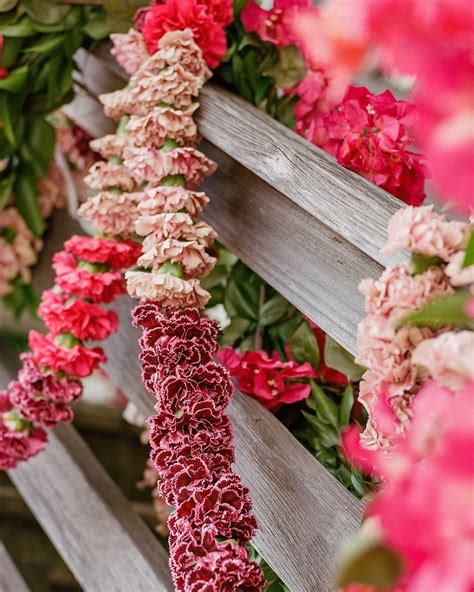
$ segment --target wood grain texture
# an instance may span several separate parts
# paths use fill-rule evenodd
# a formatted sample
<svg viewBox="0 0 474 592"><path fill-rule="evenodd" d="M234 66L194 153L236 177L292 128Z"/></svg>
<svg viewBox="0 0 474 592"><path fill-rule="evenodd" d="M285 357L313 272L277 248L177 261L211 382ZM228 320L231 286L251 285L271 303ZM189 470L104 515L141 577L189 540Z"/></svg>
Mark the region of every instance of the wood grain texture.
<svg viewBox="0 0 474 592"><path fill-rule="evenodd" d="M203 89L199 99L202 106L197 113L197 121L204 137L259 177L267 182L337 234L384 266L401 260L401 255L384 256L379 252L386 239L386 229L390 217L405 204L360 176L342 167L330 156L266 114L234 94L212 83L208 83ZM94 51L96 58L94 65L85 76L88 86L108 92L122 86L128 77L110 54L110 44L101 44ZM122 82L117 85L118 77Z"/></svg>
<svg viewBox="0 0 474 592"><path fill-rule="evenodd" d="M0 540L0 592L28 592L29 589L16 567L2 542Z"/></svg>
<svg viewBox="0 0 474 592"><path fill-rule="evenodd" d="M293 592L325 592L333 589L332 579L341 545L359 527L363 507L293 436L273 415L256 401L236 391L228 410L233 424L236 453L236 469L251 492L255 512L260 524L260 529L253 542L258 550ZM143 388L140 378L138 338L141 331L130 326L130 309L135 303L126 296L115 307L121 318L120 330L104 344L109 360L105 368L111 378L144 416L154 413L152 396Z"/></svg>
<svg viewBox="0 0 474 592"><path fill-rule="evenodd" d="M9 476L84 590L94 592L144 592L151 589L163 592L173 590L165 551L138 516L133 513L128 502L72 426L64 425L50 432L48 446L41 454L9 472ZM2 361L0 367L0 389L14 376L18 367L18 357L2 342Z"/></svg>

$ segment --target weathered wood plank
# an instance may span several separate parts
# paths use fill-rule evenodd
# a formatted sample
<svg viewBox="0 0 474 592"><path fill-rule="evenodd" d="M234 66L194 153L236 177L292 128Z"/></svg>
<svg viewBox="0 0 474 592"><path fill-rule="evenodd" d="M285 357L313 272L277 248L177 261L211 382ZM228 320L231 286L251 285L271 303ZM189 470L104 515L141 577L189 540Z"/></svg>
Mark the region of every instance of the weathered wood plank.
<svg viewBox="0 0 474 592"><path fill-rule="evenodd" d="M237 392L229 408L229 414L233 422L236 453L236 469L250 489L260 529L254 541L255 546L273 568L294 592L323 592L332 590L332 577L341 543L357 529L362 515L363 507L291 434L276 418L256 401ZM153 414L153 401L142 385L139 376L138 345L139 330L132 328L129 321L132 300L122 298L116 308L122 318L119 332L108 340L105 346L109 359L106 370L111 378L144 415Z"/></svg>
<svg viewBox="0 0 474 592"><path fill-rule="evenodd" d="M402 202L360 176L338 165L333 158L286 127L236 95L212 83L208 83L203 89L200 98L201 107L197 113L200 130L204 137L241 164L271 185L340 236L384 266L400 259L398 255L386 256L379 252L385 241L388 221L395 211L404 206ZM101 92L108 92L118 87L117 77L127 81L127 76L110 55L108 44L102 44L95 49L96 60L92 60L93 65L85 74L86 84Z"/></svg>
<svg viewBox="0 0 474 592"><path fill-rule="evenodd" d="M0 540L0 592L28 592L29 590L23 578L17 569L14 563L10 557L3 543Z"/></svg>
<svg viewBox="0 0 474 592"><path fill-rule="evenodd" d="M60 554L84 589L93 592L134 592L152 589L165 592L173 589L167 562L167 554L142 521L134 514L125 498L72 426L62 426L50 432L48 446L41 454L13 470L9 471L9 476ZM16 371L18 363L17 356L9 353L9 348L2 343L2 363L0 367L0 383L3 388Z"/></svg>

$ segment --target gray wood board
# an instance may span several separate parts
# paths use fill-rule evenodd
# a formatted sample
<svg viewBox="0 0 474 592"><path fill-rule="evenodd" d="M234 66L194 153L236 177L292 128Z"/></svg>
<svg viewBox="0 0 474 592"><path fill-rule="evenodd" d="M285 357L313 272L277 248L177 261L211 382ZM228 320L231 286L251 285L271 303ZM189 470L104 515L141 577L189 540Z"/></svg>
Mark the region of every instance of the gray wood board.
<svg viewBox="0 0 474 592"><path fill-rule="evenodd" d="M139 517L132 512L129 503L72 426L63 425L50 432L47 448L39 455L9 472L9 476L52 542L84 589L93 592L144 592L151 589L165 592L173 590L166 552ZM2 343L2 362L0 368L1 388L14 376L18 367L18 355L10 352L8 346Z"/></svg>
<svg viewBox="0 0 474 592"><path fill-rule="evenodd" d="M234 427L236 454L236 469L250 489L260 527L253 544L293 592L310 592L332 590L332 579L341 545L359 526L364 506L350 494L292 435L273 415L256 401L236 391L228 411ZM143 415L148 416L154 412L152 397L141 384L138 357L138 339L140 331L132 327L129 321L133 301L127 297L120 300L116 309L122 317L119 332L107 340L106 347L109 360L105 369L115 384L120 385L124 393Z"/></svg>

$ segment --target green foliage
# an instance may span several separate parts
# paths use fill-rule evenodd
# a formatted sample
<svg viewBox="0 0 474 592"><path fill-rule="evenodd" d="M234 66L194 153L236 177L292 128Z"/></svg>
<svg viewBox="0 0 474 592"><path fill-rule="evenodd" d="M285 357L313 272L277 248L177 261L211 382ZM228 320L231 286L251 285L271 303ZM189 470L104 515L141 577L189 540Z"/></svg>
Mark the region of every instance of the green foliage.
<svg viewBox="0 0 474 592"><path fill-rule="evenodd" d="M467 315L466 308L471 296L468 290L457 290L453 294L427 302L424 306L414 312L404 316L400 321L398 326L400 327L412 324L421 327L438 328L451 325L460 328L474 330L474 321Z"/></svg>
<svg viewBox="0 0 474 592"><path fill-rule="evenodd" d="M468 243L466 247L465 256L462 267L465 268L474 265L474 231L471 231L469 236Z"/></svg>
<svg viewBox="0 0 474 592"><path fill-rule="evenodd" d="M126 32L130 27L135 13L138 8L149 5L149 0L103 0L102 3L106 11L107 17L107 23L111 30L115 32Z"/></svg>
<svg viewBox="0 0 474 592"><path fill-rule="evenodd" d="M421 274L428 270L432 266L437 266L443 263L442 259L436 256L432 257L417 253L413 253L412 252L409 267L411 275L416 275Z"/></svg>
<svg viewBox="0 0 474 592"><path fill-rule="evenodd" d="M17 278L11 282L14 288L12 292L0 298L0 302L14 313L15 317L18 318L26 311L32 315L36 315L36 311L39 304L39 296L35 289L30 284L25 282L19 275Z"/></svg>
<svg viewBox="0 0 474 592"><path fill-rule="evenodd" d="M295 331L289 343L291 352L294 359L299 363L310 362L315 369L319 366L320 358L319 346L313 331L307 321L303 321Z"/></svg>
<svg viewBox="0 0 474 592"><path fill-rule="evenodd" d="M365 369L354 362L354 357L346 350L328 335L327 336L325 341L324 358L327 365L345 375L352 381L358 382L360 380Z"/></svg>

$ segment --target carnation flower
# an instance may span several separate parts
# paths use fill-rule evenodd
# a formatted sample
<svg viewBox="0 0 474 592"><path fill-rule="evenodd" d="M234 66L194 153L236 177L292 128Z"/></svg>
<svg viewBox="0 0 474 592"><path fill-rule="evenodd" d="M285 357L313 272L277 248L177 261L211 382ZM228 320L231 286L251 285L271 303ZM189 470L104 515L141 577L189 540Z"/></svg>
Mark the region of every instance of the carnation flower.
<svg viewBox="0 0 474 592"><path fill-rule="evenodd" d="M77 214L84 220L91 222L98 233L125 238L129 238L135 234L135 222L138 216L137 207L143 195L142 193L125 193L117 194L109 192L101 192L96 195L87 199L80 207Z"/></svg>
<svg viewBox="0 0 474 592"><path fill-rule="evenodd" d="M119 322L118 314L111 310L104 310L96 304L87 302L79 298L77 299L71 298L65 294L59 294L52 290L48 290L43 293L38 313L50 331L55 334L68 333L81 340L104 340L117 330Z"/></svg>
<svg viewBox="0 0 474 592"><path fill-rule="evenodd" d="M184 147L165 152L147 148L130 147L125 150L124 157L124 165L134 172L134 176L141 181L146 181L158 184L167 176L183 175L185 179L187 188L194 189L200 185L205 177L214 173L218 165L193 147Z"/></svg>
<svg viewBox="0 0 474 592"><path fill-rule="evenodd" d="M197 128L192 116L193 109L186 111L177 110L166 107L156 107L144 117L140 117L132 116L127 126L127 131L132 135L134 145L139 146L153 146L160 149L168 138L180 145L195 145L199 140ZM193 107L197 107L196 103Z"/></svg>
<svg viewBox="0 0 474 592"><path fill-rule="evenodd" d="M58 346L55 341L55 334L44 335L36 331L30 331L28 340L29 346L32 349L36 363L40 366L44 366L50 368L55 372L62 371L70 375L83 378L90 375L96 369L98 365L105 362L106 358L102 349L97 347L90 349L78 344L69 349Z"/></svg>
<svg viewBox="0 0 474 592"><path fill-rule="evenodd" d="M134 272L130 271L126 273L127 285L127 289L131 297L140 299L157 301L163 306L175 306L179 307L190 306L204 307L210 298L210 294L201 288L198 280L193 279L185 280L169 274L161 274L142 272Z"/></svg>
<svg viewBox="0 0 474 592"><path fill-rule="evenodd" d="M217 262L216 258L207 254L204 247L195 241L187 241L172 239L167 239L160 243L155 243L155 237L153 234L146 238L143 244L144 253L138 260L138 264L143 267L151 268L156 272L166 262L182 265L185 278L189 278L205 276L211 272Z"/></svg>
<svg viewBox="0 0 474 592"><path fill-rule="evenodd" d="M469 225L463 222L455 221L447 221L444 216L434 211L432 205L415 208L411 207L401 209L394 214L390 220L388 228L388 240L382 252L390 254L404 249L430 257L439 257L445 261L449 261L456 252L465 247L469 233Z"/></svg>
<svg viewBox="0 0 474 592"><path fill-rule="evenodd" d="M130 28L127 34L111 34L110 38L114 45L111 51L117 62L123 67L127 74L131 75L135 73L146 60L149 56L146 45L142 36L136 29Z"/></svg>
<svg viewBox="0 0 474 592"><path fill-rule="evenodd" d="M202 192L195 192L181 187L149 186L144 191L144 199L139 203L138 208L141 215L145 216L184 211L194 218L199 216L210 199Z"/></svg>
<svg viewBox="0 0 474 592"><path fill-rule="evenodd" d="M413 363L422 366L428 370L429 374L437 383L454 391L461 391L467 383L474 383L474 366L472 362L472 355L474 351L474 333L470 331L462 331L458 333L447 332L434 338L423 341L417 346L413 353Z"/></svg>
<svg viewBox="0 0 474 592"><path fill-rule="evenodd" d="M151 247L155 243L161 242L169 238L178 239L185 235L190 235L193 231L193 220L187 213L181 212L175 213L165 213L149 216L140 216L136 223L136 231L138 235L145 237L153 232L153 238L148 241L149 245L143 249L144 251Z"/></svg>
<svg viewBox="0 0 474 592"><path fill-rule="evenodd" d="M265 351L248 351L241 356L230 347L218 353L218 358L228 369L232 375L236 378L238 387L241 391L250 395L258 400L271 411L276 412L283 403L293 403L307 398L310 394L310 385L294 381L294 379L313 378L317 375L308 362L298 365L295 361L282 362L276 353L270 358Z"/></svg>
<svg viewBox="0 0 474 592"><path fill-rule="evenodd" d="M99 161L90 168L88 175L84 178L84 182L92 189L99 191L115 188L128 192L134 191L137 187L137 182L130 170L122 164L116 164L109 162Z"/></svg>
<svg viewBox="0 0 474 592"><path fill-rule="evenodd" d="M125 293L125 288L123 278L119 272L91 272L85 269L78 268L77 262L73 255L64 251L55 254L53 258L53 267L56 273L56 284L68 294L91 300L97 303L108 303L113 301L117 296Z"/></svg>
<svg viewBox="0 0 474 592"><path fill-rule="evenodd" d="M460 251L453 255L445 269L445 274L449 277L451 285L457 287L474 285L474 264L471 264L464 267L464 262L466 255L466 251Z"/></svg>
<svg viewBox="0 0 474 592"><path fill-rule="evenodd" d="M74 235L64 243L64 249L77 257L78 259L92 263L105 264L110 268L114 270L125 269L130 267L135 264L141 251L141 245L133 241L127 241L119 242L115 240L96 238Z"/></svg>
<svg viewBox="0 0 474 592"><path fill-rule="evenodd" d="M318 120L318 124L306 137L311 141L335 157L339 163L358 173L389 192L408 204L419 205L425 200L424 183L426 172L422 156L408 150L412 142L410 130L415 121L414 106L404 101L397 101L389 90L379 95L373 95L365 87L349 87L344 99L334 112Z"/></svg>
<svg viewBox="0 0 474 592"><path fill-rule="evenodd" d="M159 4L151 7L146 15L142 31L148 50L152 54L157 51L159 41L167 31L183 30L188 28L192 30L196 44L200 47L203 56L210 68L216 68L226 53L227 47L225 32L223 26L214 19L214 11L210 12L207 7L197 3L196 0L169 0L164 4Z"/></svg>
<svg viewBox="0 0 474 592"><path fill-rule="evenodd" d="M105 160L113 157L122 157L124 149L130 142L130 138L124 134L108 134L90 142L90 148L101 155Z"/></svg>
<svg viewBox="0 0 474 592"><path fill-rule="evenodd" d="M278 47L282 47L296 43L291 27L292 20L300 8L307 8L312 5L311 0L275 0L272 9L266 10L260 7L256 0L250 0L241 13L241 19L243 24L247 31L252 31L257 32L261 39L270 42Z"/></svg>
<svg viewBox="0 0 474 592"><path fill-rule="evenodd" d="M25 353L20 355L22 366L18 373L18 380L21 385L32 393L39 393L43 396L59 404L66 404L71 403L78 399L82 393L82 383L69 377L64 377L60 378L51 372L39 367L35 360L34 355L30 353Z"/></svg>
<svg viewBox="0 0 474 592"><path fill-rule="evenodd" d="M112 92L100 94L98 98L104 109L104 114L108 117L118 122L122 117L133 113L137 114L141 114L141 104L136 104L136 97L132 97L132 96L128 89L123 89Z"/></svg>
<svg viewBox="0 0 474 592"><path fill-rule="evenodd" d="M61 403L57 403L46 397L42 396L42 393L26 388L18 381L11 381L8 388L10 399L16 409L27 421L34 422L50 429L60 423L68 423L72 421L73 417L73 413L71 409L68 405Z"/></svg>

